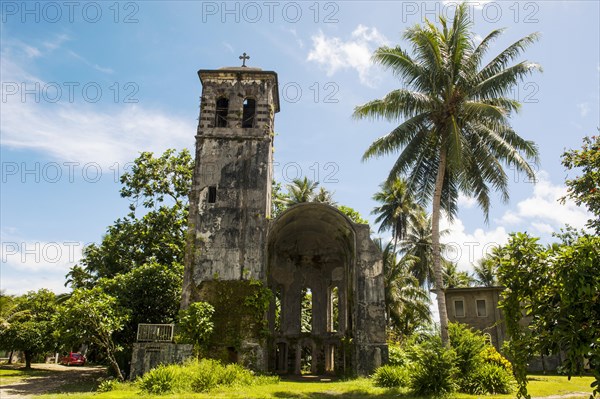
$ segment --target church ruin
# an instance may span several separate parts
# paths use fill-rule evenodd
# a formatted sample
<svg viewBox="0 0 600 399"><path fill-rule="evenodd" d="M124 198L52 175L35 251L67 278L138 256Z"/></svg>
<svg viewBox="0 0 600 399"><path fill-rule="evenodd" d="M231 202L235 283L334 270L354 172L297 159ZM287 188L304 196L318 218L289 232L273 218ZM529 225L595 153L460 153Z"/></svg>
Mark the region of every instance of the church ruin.
<svg viewBox="0 0 600 399"><path fill-rule="evenodd" d="M196 160L190 202L189 226L183 288L182 309L197 301L207 301L215 307L213 337L209 345L211 355L224 360L238 362L258 370L297 375L302 372L365 375L387 361L382 264L381 254L370 238L368 225L355 223L334 207L319 203L305 203L292 206L276 218L271 218L272 169L275 114L280 110L277 73L244 66L198 71L202 87L199 123L196 138Z"/></svg>

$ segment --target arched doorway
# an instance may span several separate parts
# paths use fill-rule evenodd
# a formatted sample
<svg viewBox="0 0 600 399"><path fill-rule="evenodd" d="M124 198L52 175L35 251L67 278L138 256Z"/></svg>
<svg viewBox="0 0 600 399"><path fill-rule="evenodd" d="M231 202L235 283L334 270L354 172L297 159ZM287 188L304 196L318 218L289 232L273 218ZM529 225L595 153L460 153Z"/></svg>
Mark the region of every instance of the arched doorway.
<svg viewBox="0 0 600 399"><path fill-rule="evenodd" d="M273 372L298 374L309 369L311 373L324 373L345 372L346 362L341 351L332 348L341 348L345 338L351 337L352 328L352 292L354 284L353 272L356 259L356 234L352 222L336 208L321 203L302 203L294 206L284 212L271 224L268 235L267 262L267 281L275 296L269 314L269 324L272 338L269 367ZM285 352L281 348L280 342L286 342ZM286 359L281 359L285 353Z"/></svg>

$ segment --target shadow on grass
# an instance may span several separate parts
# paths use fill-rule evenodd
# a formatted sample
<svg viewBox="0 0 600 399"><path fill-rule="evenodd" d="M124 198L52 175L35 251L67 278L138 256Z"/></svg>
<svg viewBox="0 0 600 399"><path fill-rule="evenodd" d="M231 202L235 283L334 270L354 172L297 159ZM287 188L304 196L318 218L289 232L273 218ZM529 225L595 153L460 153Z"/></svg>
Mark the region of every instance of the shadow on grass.
<svg viewBox="0 0 600 399"><path fill-rule="evenodd" d="M95 391L100 378L106 376L105 368L87 368L83 370L72 370L66 371L35 369L27 370L23 368L10 368L0 367L4 371L0 374L0 378L4 380L0 387L3 394L16 395L38 395L52 393L78 393ZM4 377L8 377L7 382Z"/></svg>
<svg viewBox="0 0 600 399"><path fill-rule="evenodd" d="M389 389L381 393L375 393L364 390L357 389L344 392L345 393L333 392L312 392L304 393L280 391L272 394L273 397L284 399L331 399L335 398L360 399L368 399L372 398L385 399L430 399L431 397L414 396L413 394L396 389Z"/></svg>

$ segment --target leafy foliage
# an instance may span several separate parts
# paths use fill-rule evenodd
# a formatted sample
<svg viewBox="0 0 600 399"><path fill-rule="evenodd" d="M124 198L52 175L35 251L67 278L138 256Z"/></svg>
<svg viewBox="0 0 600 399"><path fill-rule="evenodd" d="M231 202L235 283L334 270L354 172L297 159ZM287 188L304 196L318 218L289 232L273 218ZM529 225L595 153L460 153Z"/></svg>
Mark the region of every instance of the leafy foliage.
<svg viewBox="0 0 600 399"><path fill-rule="evenodd" d="M491 363L481 363L465 381L461 391L472 394L508 394L514 391L514 379L510 373L504 367Z"/></svg>
<svg viewBox="0 0 600 399"><path fill-rule="evenodd" d="M497 265L495 261L488 255L478 260L477 264L473 266L475 277L475 283L481 286L488 287L498 286L497 273Z"/></svg>
<svg viewBox="0 0 600 399"><path fill-rule="evenodd" d="M136 268L127 273L119 274L112 278L99 280L99 285L105 292L117 299L117 304L120 308L127 309L130 316L123 329L118 335L118 339L124 343L134 342L138 323L151 323L164 324L173 322L177 316L181 294L183 267L179 262L166 265L152 261Z"/></svg>
<svg viewBox="0 0 600 399"><path fill-rule="evenodd" d="M418 281L410 272L410 267L414 259L407 255L399 260L393 250L393 242L388 242L385 246L379 238L374 241L383 255L384 294L386 310L387 324L397 338L401 339L410 336L420 327L431 322L431 317L429 306L430 300L427 292L420 286Z"/></svg>
<svg viewBox="0 0 600 399"><path fill-rule="evenodd" d="M451 262L446 262L443 271L443 286L446 288L451 288L468 287L472 285L475 281L473 277L467 272L458 270L458 264Z"/></svg>
<svg viewBox="0 0 600 399"><path fill-rule="evenodd" d="M600 237L584 235L573 241L545 249L533 238L523 233L511 234L509 243L495 252L499 265L499 280L506 287L501 304L504 312L507 329L510 338L509 347L519 388L518 397L527 397L526 363L532 352L547 354L561 351L567 356L563 366L569 376L582 373L584 359L588 360L596 381L593 386L595 394L599 392L600 372L600 309L597 305L600 292ZM525 327L521 321L523 317L530 323Z"/></svg>
<svg viewBox="0 0 600 399"><path fill-rule="evenodd" d="M121 196L131 200L128 216L117 219L113 225L107 228L107 232L100 244L92 244L86 247L80 264L73 267L67 276L67 281L73 288L84 287L91 287L101 278L111 278L119 274L126 273L149 262L154 262L165 265L176 263L183 263L183 254L188 213L187 204L193 168L193 162L188 151L184 150L177 154L171 148L158 158L149 152L143 152L133 163L132 169L121 177ZM136 211L140 206L145 213L140 217L136 216Z"/></svg>
<svg viewBox="0 0 600 399"><path fill-rule="evenodd" d="M3 321L0 325L0 337L3 348L19 350L24 351L27 369L31 368L31 363L33 356L55 348L55 341L52 333L54 329L53 319L57 310L56 295L47 289L41 289L37 291L31 291L20 297L14 298L10 301L3 299L3 306L11 305L9 310L2 310L7 313L3 316Z"/></svg>
<svg viewBox="0 0 600 399"><path fill-rule="evenodd" d="M361 216L359 212L350 207L342 205L338 205L333 198L333 193L323 187L319 187L319 182L315 182L305 177L302 179L294 179L291 184L286 185L286 192L282 191L281 183L273 182L272 199L272 205L271 209L272 217L276 217L289 207L300 203L313 202L324 203L335 207L349 218L355 223L364 224L368 224L368 221Z"/></svg>
<svg viewBox="0 0 600 399"><path fill-rule="evenodd" d="M442 396L447 395L455 391L457 387L455 381L457 376L456 357L456 352L452 348L444 346L439 336L430 336L419 345L413 348L412 356L413 364L411 368L412 371L410 384L413 391L419 395L429 395Z"/></svg>
<svg viewBox="0 0 600 399"><path fill-rule="evenodd" d="M390 365L386 365L378 368L375 372L373 376L374 384L381 387L390 388L400 387L407 386L409 382L409 373L407 369L401 366Z"/></svg>
<svg viewBox="0 0 600 399"><path fill-rule="evenodd" d="M350 207L342 205L338 205L337 208L341 212L347 216L351 220L355 223L362 224L368 224L368 221L361 216L359 212Z"/></svg>
<svg viewBox="0 0 600 399"><path fill-rule="evenodd" d="M419 213L423 211L422 207L417 205L408 189L406 181L398 178L392 181L386 181L380 185L380 190L373 195L373 199L381 204L373 209L372 214L377 215L375 222L379 224L379 233L391 230L393 239L395 244L406 237L409 226L416 224L416 219Z"/></svg>
<svg viewBox="0 0 600 399"><path fill-rule="evenodd" d="M179 311L179 327L182 341L192 342L196 345L198 350L200 350L205 347L214 329L214 324L212 320L212 316L214 312L214 307L208 303L204 302L193 302L187 309Z"/></svg>
<svg viewBox="0 0 600 399"><path fill-rule="evenodd" d="M449 323L449 329L450 343L456 354L456 364L460 377L467 377L475 371L479 367L483 360L481 354L486 344L485 339L481 333L473 330L464 324L454 323Z"/></svg>
<svg viewBox="0 0 600 399"><path fill-rule="evenodd" d="M117 299L105 293L100 287L90 289L77 289L72 294L62 305L56 319L57 329L56 333L64 342L79 343L86 341L96 343L104 352L116 377L120 380L124 379L115 356L120 349L113 339L113 334L122 329L129 316L126 311L117 305Z"/></svg>
<svg viewBox="0 0 600 399"><path fill-rule="evenodd" d="M186 362L181 365L161 365L147 373L138 381L138 385L142 391L155 394L195 392L208 392L216 388L232 386L242 387L254 385L274 384L279 382L279 377L256 376L250 371L237 364L224 365L218 361L210 359L203 359L199 361L194 359Z"/></svg>
<svg viewBox="0 0 600 399"><path fill-rule="evenodd" d="M83 257L78 265L73 266L67 275L67 284L76 289L97 289L115 300L114 309L119 309L130 316L110 337L127 348L135 339L138 323L170 323L176 319L181 295L184 250L188 219L188 196L191 185L193 164L189 151L183 150L178 153L171 149L158 156L143 151L133 162L131 167L121 178L121 196L131 201L127 215L118 219L110 226L99 244L91 244L84 249ZM123 367L127 367L127 352L117 358Z"/></svg>
<svg viewBox="0 0 600 399"><path fill-rule="evenodd" d="M140 389L143 391L154 394L164 394L172 391L175 379L175 375L173 368L167 365L159 365L159 366L149 371L140 379L139 384Z"/></svg>
<svg viewBox="0 0 600 399"><path fill-rule="evenodd" d="M584 137L582 149L576 150L570 150L565 152L562 156L562 164L568 169L579 168L583 169L581 175L574 178L566 180L568 191L567 197L571 198L579 205L584 204L595 217L589 220L587 225L600 235L600 136ZM564 203L566 196L562 200Z"/></svg>

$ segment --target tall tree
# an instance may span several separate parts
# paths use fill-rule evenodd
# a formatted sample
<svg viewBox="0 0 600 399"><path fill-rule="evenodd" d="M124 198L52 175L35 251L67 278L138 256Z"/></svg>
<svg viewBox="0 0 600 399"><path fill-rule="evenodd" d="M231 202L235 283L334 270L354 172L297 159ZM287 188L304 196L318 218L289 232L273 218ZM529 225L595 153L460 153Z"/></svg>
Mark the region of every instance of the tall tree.
<svg viewBox="0 0 600 399"><path fill-rule="evenodd" d="M445 288L458 288L469 287L476 281L468 272L464 271L460 271L457 264L452 262L447 262L444 268L443 273L443 284Z"/></svg>
<svg viewBox="0 0 600 399"><path fill-rule="evenodd" d="M288 196L286 205L289 206L300 203L313 201L315 195L315 191L317 190L319 183L311 180L306 177L302 179L297 178L293 180L291 184L286 185Z"/></svg>
<svg viewBox="0 0 600 399"><path fill-rule="evenodd" d="M57 314L56 321L57 330L56 335L65 343L70 344L86 342L93 342L103 350L116 377L123 382L124 378L115 355L121 348L112 337L114 333L122 329L128 317L127 310L119 307L117 303L117 299L107 294L99 287L91 289L77 289L63 304Z"/></svg>
<svg viewBox="0 0 600 399"><path fill-rule="evenodd" d="M134 161L131 170L121 175L121 196L130 200L129 212L125 217L117 219L108 229L100 244L92 244L86 247L79 265L74 266L67 275L68 282L73 288L93 286L100 278L111 278L119 274L128 272L149 262L155 262L165 265L183 262L183 257L188 214L188 196L191 185L193 162L187 149L175 154L175 150L170 149L157 158L151 152L143 152ZM140 212L142 216L135 215ZM143 212L137 211L141 208Z"/></svg>
<svg viewBox="0 0 600 399"><path fill-rule="evenodd" d="M398 178L392 181L386 181L380 185L380 190L373 195L373 199L381 204L373 209L372 214L377 215L375 222L379 224L379 233L391 230L394 246L395 253L398 241L403 240L410 225L416 223L417 214L423 209L415 202L404 180Z"/></svg>
<svg viewBox="0 0 600 399"><path fill-rule="evenodd" d="M423 210L417 213L404 238L400 243L399 247L401 254L412 256L413 261L410 264L409 269L412 275L416 277L420 285L424 287L431 288L434 282L433 265L432 236L432 223L431 218ZM441 236L447 235L448 229L440 231ZM439 244L442 250L445 248L445 244ZM442 258L443 265L447 261Z"/></svg>
<svg viewBox="0 0 600 399"><path fill-rule="evenodd" d="M477 261L477 263L474 267L474 274L475 282L480 285L486 287L492 287L498 285L497 276L497 262L490 256L485 256Z"/></svg>
<svg viewBox="0 0 600 399"><path fill-rule="evenodd" d="M508 177L502 166L509 165L533 178L534 172L526 159L537 161L538 152L534 143L523 139L510 127L509 120L511 114L519 110L520 102L510 98L511 90L521 79L541 68L536 64L525 61L510 65L524 49L537 40L538 34L531 34L515 42L486 64L482 61L493 41L503 32L495 29L476 46L466 2L457 7L453 21L449 22L443 17L439 17L440 27L427 20L423 26L418 24L405 31L404 38L412 46L412 55L402 47L382 47L376 50L372 59L406 82L406 88L392 91L382 99L372 101L356 108L353 116L359 118L380 118L394 122L401 120L401 124L386 135L376 140L365 152L363 159L386 155L401 151L389 174L388 181L407 174L408 188L422 204L432 203L432 242L435 283L443 343L448 344L448 322L442 278L439 222L442 209L451 218L456 215L459 194L463 193L476 199L487 220L490 206L490 191L499 190L504 201L508 200Z"/></svg>
<svg viewBox="0 0 600 399"><path fill-rule="evenodd" d="M374 241L382 253L383 259L383 269L385 292L386 319L388 324L396 334L405 337L409 336L419 327L429 323L431 319L429 307L430 299L428 294L410 272L409 267L414 258L408 255L398 260L391 241L384 244L380 238Z"/></svg>
<svg viewBox="0 0 600 399"><path fill-rule="evenodd" d="M55 341L52 334L54 328L53 321L57 308L55 294L46 289L41 289L35 292L31 291L24 295L14 299L15 306L11 306L10 316L9 314L0 325L0 339L3 343L1 346L5 348L23 351L26 363L25 369L30 369L32 360L35 355L48 351L53 350L55 346Z"/></svg>
<svg viewBox="0 0 600 399"><path fill-rule="evenodd" d="M594 136L590 137L584 137L582 149L576 150L570 150L565 152L562 156L562 164L568 169L581 168L581 174L575 178L566 180L568 191L567 197L571 198L579 205L584 204L595 217L587 222L587 226L593 229L600 235L600 136ZM566 197L561 199L563 203Z"/></svg>

